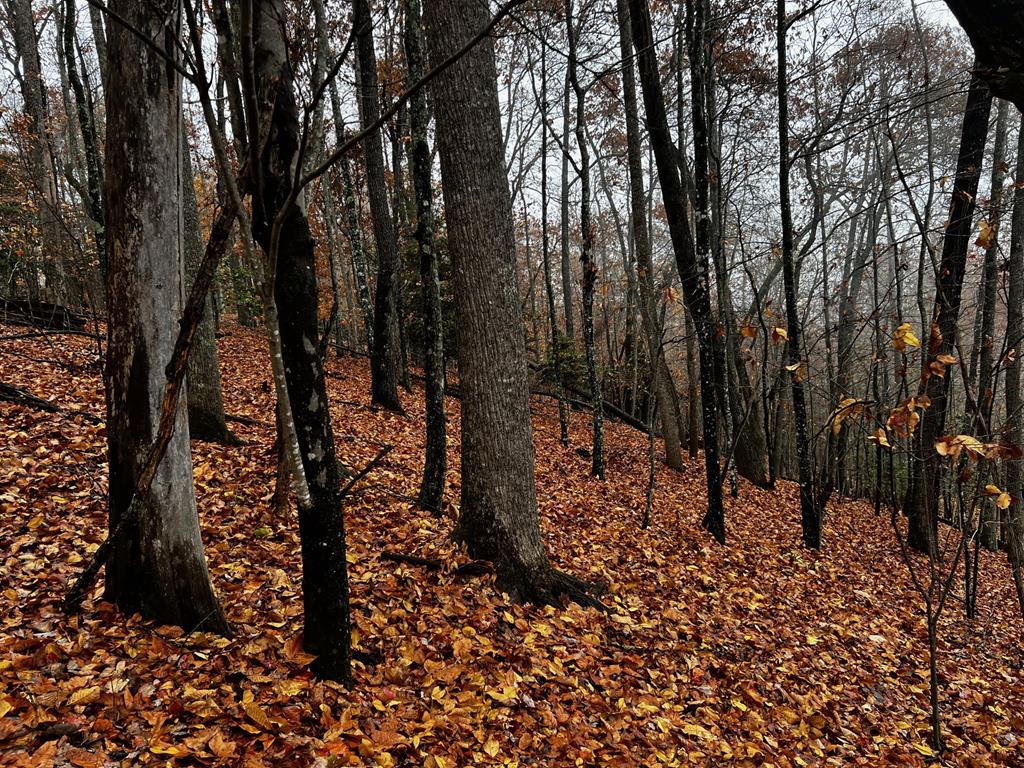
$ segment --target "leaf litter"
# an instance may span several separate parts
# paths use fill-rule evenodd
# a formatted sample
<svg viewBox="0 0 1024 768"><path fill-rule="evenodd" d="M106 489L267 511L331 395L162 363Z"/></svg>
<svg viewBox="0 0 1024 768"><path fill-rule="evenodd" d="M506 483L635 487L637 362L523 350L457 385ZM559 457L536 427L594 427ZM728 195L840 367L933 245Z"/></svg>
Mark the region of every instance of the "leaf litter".
<svg viewBox="0 0 1024 768"><path fill-rule="evenodd" d="M705 501L701 462L689 461L681 474L659 466L651 528L640 530L645 494L646 436L614 421L607 425L607 481L589 477L589 416L573 412L570 449L560 446L554 402L533 399L539 507L548 551L557 567L609 585L606 614L573 605L560 609L515 605L493 588L492 575L457 571L469 558L448 539L458 512L459 401L449 397L449 472L443 518L434 519L413 505L422 464L422 388L404 396L406 418L369 407L369 368L364 358L328 358L328 379L339 459L358 470L386 444L395 446L346 503L355 646L370 662L356 662L354 689L312 679L302 650L299 542L294 514L279 518L271 510L275 468L272 390L264 347L257 333L231 325L219 344L227 410L257 423L230 425L246 443L238 447L192 442L196 492L211 575L235 633L231 639L184 631L121 615L96 589L80 614L66 618L56 604L106 532L105 432L101 423L0 402L4 437L0 442L0 766L427 766L767 766L924 765L929 758L926 633L922 612L888 524L861 501L831 504L821 554L800 546L797 488L785 481L772 493L741 482L739 499L725 499L729 544L719 548L699 526ZM948 765L1024 765L1020 620L1004 555L982 553L979 618L968 624L957 602L943 616L939 653ZM4 380L69 410L105 414L94 342L76 336L6 341L0 352ZM387 560L385 552L437 559L439 570Z"/></svg>

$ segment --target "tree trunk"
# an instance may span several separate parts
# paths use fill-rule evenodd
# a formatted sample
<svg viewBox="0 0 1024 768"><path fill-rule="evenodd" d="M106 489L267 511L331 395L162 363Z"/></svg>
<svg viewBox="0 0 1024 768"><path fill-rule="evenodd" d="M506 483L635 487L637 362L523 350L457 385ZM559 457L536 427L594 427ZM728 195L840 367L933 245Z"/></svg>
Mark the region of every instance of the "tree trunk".
<svg viewBox="0 0 1024 768"><path fill-rule="evenodd" d="M987 136L992 96L986 82L976 73L972 77L963 119L956 175L941 257L936 276L936 292L928 347L922 350L922 372L919 393L928 397L932 405L923 411L915 442L916 460L912 462L904 509L909 524L908 544L918 551L937 556L938 507L940 487L941 456L934 450L934 444L944 434L952 370L940 376L931 370L938 356L957 356L957 325L960 309L962 287L971 235L973 215Z"/></svg>
<svg viewBox="0 0 1024 768"><path fill-rule="evenodd" d="M318 332L318 299L314 246L303 202L299 199L285 211L279 238L274 290L277 305L284 308L280 315L281 348L288 389L310 499L299 503L299 527L303 562L304 648L319 657L313 667L318 677L346 681L350 675L350 622L345 540L334 440L323 369L317 352ZM263 250L271 253L271 230L291 192L292 172L298 157L300 139L298 113L282 23L286 0L259 0L253 18L256 89L269 133L261 152L261 185L254 194L253 234Z"/></svg>
<svg viewBox="0 0 1024 768"><path fill-rule="evenodd" d="M212 304L208 296L205 306L203 317L196 331L188 362L187 377L187 394L189 429L191 437L195 439L233 444L239 443L226 425ZM204 251L190 154L185 134L182 138L182 208L184 231L184 258L186 292L190 291L200 265Z"/></svg>
<svg viewBox="0 0 1024 768"><path fill-rule="evenodd" d="M993 93L1002 98L1013 101L1019 110L1024 110L1024 54L1020 42L1024 34L1024 15L1018 0L990 0L984 3L973 0L946 0L946 3L970 38L976 52L975 70L987 81Z"/></svg>
<svg viewBox="0 0 1024 768"><path fill-rule="evenodd" d="M426 397L426 443L423 476L418 498L419 505L437 515L441 514L447 462L446 453L446 418L444 401L445 379L444 341L438 259L434 245L432 200L431 155L427 139L429 116L425 91L421 90L412 97L409 107L412 148L411 170L416 204L415 238L417 243L424 312L425 342L424 366ZM405 29L405 49L409 81L413 83L423 78L425 67L425 44L421 17L420 0L406 0Z"/></svg>
<svg viewBox="0 0 1024 768"><path fill-rule="evenodd" d="M593 236L591 217L589 150L585 132L585 100L586 92L579 82L576 58L577 45L576 32L573 28L571 0L567 0L565 8L568 43L568 79L576 99L575 137L580 155L579 177L580 181L580 213L581 241L580 260L582 272L582 306L583 336L589 388L592 396L592 461L591 474L601 479L605 478L603 414L603 394L597 372L594 324L594 296L598 270L593 257Z"/></svg>
<svg viewBox="0 0 1024 768"><path fill-rule="evenodd" d="M85 159L87 216L92 221L95 246L102 272L105 269L106 257L104 217L102 160L100 155L91 90L85 87L79 74L76 59L75 5L73 0L65 0L63 39L64 54L69 82L74 93L77 123L82 136Z"/></svg>
<svg viewBox="0 0 1024 768"><path fill-rule="evenodd" d="M13 27L15 48L21 60L22 72L21 83L25 110L27 138L29 149L27 160L32 177L34 207L39 226L39 260L46 278L46 293L54 303L63 304L68 300L66 266L63 262L61 224L58 213L58 195L52 153L47 125L48 119L45 83L42 76L37 35L30 0L13 0Z"/></svg>
<svg viewBox="0 0 1024 768"><path fill-rule="evenodd" d="M569 239L570 215L569 180L569 161L568 146L571 114L570 103L571 86L567 67L562 107L562 156L560 186L560 251L565 337L568 342L568 350L573 348L575 339L572 291L572 278Z"/></svg>
<svg viewBox="0 0 1024 768"><path fill-rule="evenodd" d="M814 489L813 454L809 439L807 408L803 379L807 372L807 362L803 360L802 343L802 328L797 305L797 290L794 262L794 241L789 182L790 159L789 151L788 100L788 83L786 45L788 25L785 9L785 0L777 0L777 45L778 73L777 88L779 107L779 149L780 153L779 180L782 227L782 259L788 335L787 348L791 371L791 390L798 456L798 472L800 488L802 532L805 546L820 550L821 538L821 513Z"/></svg>
<svg viewBox="0 0 1024 768"><path fill-rule="evenodd" d="M495 562L498 586L519 600L556 604L563 595L592 605L585 583L556 571L549 562L542 542L535 495L534 462L525 341L517 285L513 215L504 162L493 41L488 36L432 82L449 244L453 267L460 384L462 395L462 483L460 515L455 537L466 543L471 556ZM433 67L445 61L487 24L487 9L473 0L431 0L427 3L426 24Z"/></svg>
<svg viewBox="0 0 1024 768"><path fill-rule="evenodd" d="M346 234L349 244L356 295L361 313L364 336L368 353L373 355L373 304L370 298L367 263L359 221L359 214L352 174L350 157L345 156L338 161L342 182L343 204ZM345 125L336 77L328 85L336 144L341 145L345 139ZM322 0L313 2L318 46L328 50L330 45L327 33L326 16Z"/></svg>
<svg viewBox="0 0 1024 768"><path fill-rule="evenodd" d="M686 200L679 174L677 153L670 134L651 27L650 13L647 0L630 0L629 9L651 144L654 151L677 266L683 286L684 296L696 328L700 359L700 377L705 463L707 476L708 508L703 523L720 543L725 543L725 526L719 460L714 365L715 330L708 291L706 267L697 261L694 241L686 211Z"/></svg>
<svg viewBox="0 0 1024 768"><path fill-rule="evenodd" d="M561 344L557 318L552 275L550 239L548 215L548 180L547 173L548 149L547 56L546 40L541 50L541 96L540 100L542 141L541 152L541 195L542 255L549 324L549 354L553 363L558 399L558 409L561 445L566 448L569 443L568 418L561 369Z"/></svg>
<svg viewBox="0 0 1024 768"><path fill-rule="evenodd" d="M362 142L363 146L370 206L377 251L377 281L374 311L373 344L371 358L372 402L394 412L402 412L398 391L401 355L398 321L400 265L393 220L389 208L383 156L382 136L379 129L370 132ZM356 26L359 82L359 108L361 123L364 128L376 122L380 116L376 55L374 46L373 25L368 0L355 0L354 22Z"/></svg>
<svg viewBox="0 0 1024 768"><path fill-rule="evenodd" d="M1011 239L1008 269L1008 294L1006 335L1008 340L1006 376L1006 409L1007 413L1006 440L1010 445L1021 446L1024 441L1024 406L1021 389L1022 358L1024 354L1024 129L1019 134L1017 153ZM1012 500L1008 512L1008 551L1021 610L1024 615L1024 580L1021 573L1024 562L1024 473L1021 460L1007 462L1007 490Z"/></svg>
<svg viewBox="0 0 1024 768"><path fill-rule="evenodd" d="M975 398L978 411L976 432L983 441L992 439L991 423L996 385L994 374L995 316L998 284L997 263L999 244L1000 219L1003 195L1002 190L1006 174L1005 162L1008 114L1008 102L1000 99L996 119L988 224L991 228L985 253L981 289L980 322L974 323L979 332L976 336L974 347L977 352L978 374L976 380ZM993 504L983 504L982 509L981 543L990 551L995 551L999 545L1000 517L998 508Z"/></svg>
<svg viewBox="0 0 1024 768"><path fill-rule="evenodd" d="M112 532L130 503L145 454L155 437L165 380L165 369L173 350L182 303L181 134L180 82L176 73L154 49L119 24L112 27L109 41L107 135L108 264L107 291L112 298L108 311L107 380L107 423L110 473L109 512ZM133 525L115 543L106 567L105 597L130 614L138 611L148 618L194 630L227 631L226 621L211 586L203 549L194 494L185 402L179 401L175 430L149 491L136 501L141 505ZM161 14L151 5L125 0L112 0L110 8L149 38L172 60L178 55L171 38L180 18L176 2Z"/></svg>
<svg viewBox="0 0 1024 768"><path fill-rule="evenodd" d="M663 334L656 302L650 239L646 224L646 205L641 157L641 142L637 103L635 74L632 56L632 38L627 0L617 0L621 58L624 63L622 74L624 109L627 143L627 160L630 188L630 210L641 319L650 363L651 381L661 420L667 466L678 471L683 469L680 429L672 397L675 386L666 362L662 344Z"/></svg>

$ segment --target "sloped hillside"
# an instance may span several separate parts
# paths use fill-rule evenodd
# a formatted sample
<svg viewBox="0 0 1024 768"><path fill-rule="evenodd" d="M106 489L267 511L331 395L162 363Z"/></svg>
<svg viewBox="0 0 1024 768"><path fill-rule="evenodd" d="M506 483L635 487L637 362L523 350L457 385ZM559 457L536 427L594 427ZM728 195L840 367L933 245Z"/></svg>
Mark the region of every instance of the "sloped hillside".
<svg viewBox="0 0 1024 768"><path fill-rule="evenodd" d="M329 383L339 454L350 469L362 468L387 444L395 448L355 489L346 508L354 611L360 655L354 691L312 681L300 646L299 547L294 515L274 515L273 403L263 343L257 334L232 326L220 345L228 411L256 422L232 424L242 447L193 443L195 478L208 560L235 635L228 639L157 626L118 613L96 593L79 616L62 616L56 602L104 535L106 478L102 388L93 339L67 335L10 339L26 330L1 325L0 380L58 405L63 413L0 402L0 765L393 766L921 765L929 753L925 623L887 518L856 502L831 506L821 555L801 548L796 487L785 483L773 494L742 485L738 499L727 499L728 548L719 547L699 528L703 498L699 461L680 475L659 467L652 526L641 530L648 460L645 435L613 422L607 427L608 480L588 477L588 415L573 413L571 449L561 448L552 402L534 401L539 500L548 549L560 568L609 585L606 615L572 606L560 611L509 604L493 587L490 575L455 571L467 559L448 540L458 503L459 402L450 398L450 478L445 519L433 520L412 506L422 462L422 391L403 395L409 414L403 418L369 408L369 371L364 359L331 358ZM1024 765L1020 620L1003 556L984 556L978 620L966 624L959 601L951 602L943 622L940 665L950 765ZM394 555L430 559L426 564L395 561Z"/></svg>

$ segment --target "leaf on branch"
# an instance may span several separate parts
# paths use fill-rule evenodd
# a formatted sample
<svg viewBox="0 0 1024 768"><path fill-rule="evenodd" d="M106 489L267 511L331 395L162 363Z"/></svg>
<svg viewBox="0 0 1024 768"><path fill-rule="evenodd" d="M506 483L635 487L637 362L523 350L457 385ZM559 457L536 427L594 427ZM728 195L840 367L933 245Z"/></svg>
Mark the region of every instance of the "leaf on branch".
<svg viewBox="0 0 1024 768"><path fill-rule="evenodd" d="M985 457L989 447L971 435L961 434L954 436L948 435L935 442L935 449L941 456L949 458L954 461L964 452L970 460L976 460Z"/></svg>
<svg viewBox="0 0 1024 768"><path fill-rule="evenodd" d="M850 397L841 401L838 406L833 412L831 417L832 423L832 431L833 435L838 435L842 428L843 422L848 419L853 418L862 413L864 409L864 403L854 398Z"/></svg>
<svg viewBox="0 0 1024 768"><path fill-rule="evenodd" d="M874 434L870 435L868 439L872 442L881 447L892 450L892 446L888 440L886 429L885 427L878 427Z"/></svg>
<svg viewBox="0 0 1024 768"><path fill-rule="evenodd" d="M996 233L996 228L992 223L984 219L979 222L980 229L980 233L975 243L979 248L987 249L991 247Z"/></svg>
<svg viewBox="0 0 1024 768"><path fill-rule="evenodd" d="M893 347L899 351L904 352L909 348L919 348L921 344L920 340L914 334L910 323L905 323L896 328L893 334Z"/></svg>

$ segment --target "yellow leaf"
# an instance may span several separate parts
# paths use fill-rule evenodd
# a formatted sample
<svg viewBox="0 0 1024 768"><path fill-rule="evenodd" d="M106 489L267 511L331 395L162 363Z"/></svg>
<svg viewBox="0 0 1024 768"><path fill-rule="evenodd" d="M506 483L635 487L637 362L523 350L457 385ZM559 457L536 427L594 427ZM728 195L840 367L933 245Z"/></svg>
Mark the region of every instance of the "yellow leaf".
<svg viewBox="0 0 1024 768"><path fill-rule="evenodd" d="M993 484L987 484L984 489L983 495L988 496L998 496L1002 493L1001 489Z"/></svg>
<svg viewBox="0 0 1024 768"><path fill-rule="evenodd" d="M150 751L155 754L162 755L179 756L187 754L187 750L182 747L160 743L159 744L150 745Z"/></svg>
<svg viewBox="0 0 1024 768"><path fill-rule="evenodd" d="M806 637L806 640L809 645L816 645L820 640L817 636L809 633Z"/></svg>
<svg viewBox="0 0 1024 768"><path fill-rule="evenodd" d="M498 754L500 750L500 744L492 737L487 740L483 747L484 752L490 757L495 758Z"/></svg>
<svg viewBox="0 0 1024 768"><path fill-rule="evenodd" d="M788 340L788 333L787 329L780 327L775 327L772 332L773 341L778 344L782 340Z"/></svg>
<svg viewBox="0 0 1024 768"><path fill-rule="evenodd" d="M998 508L1003 510L1008 509L1011 503L1012 499L1010 495L1006 491L999 494L996 500L996 504Z"/></svg>
<svg viewBox="0 0 1024 768"><path fill-rule="evenodd" d="M711 733L701 726L693 723L685 723L681 726L681 730L687 735L694 736L706 741L710 741L714 740L714 736Z"/></svg>
<svg viewBox="0 0 1024 768"><path fill-rule="evenodd" d="M915 336L909 323L904 323L894 330L893 337L893 345L895 349L902 352L911 347L916 348L920 348L920 340Z"/></svg>
<svg viewBox="0 0 1024 768"><path fill-rule="evenodd" d="M516 700L517 696L515 688L511 686L505 686L500 690L494 689L488 690L485 692L487 696L500 703L504 704L508 704Z"/></svg>
<svg viewBox="0 0 1024 768"><path fill-rule="evenodd" d="M277 691L281 694L289 697L297 695L308 687L306 683L303 681L295 679L288 679L280 682L276 687Z"/></svg>

